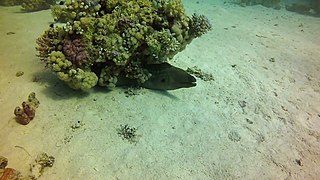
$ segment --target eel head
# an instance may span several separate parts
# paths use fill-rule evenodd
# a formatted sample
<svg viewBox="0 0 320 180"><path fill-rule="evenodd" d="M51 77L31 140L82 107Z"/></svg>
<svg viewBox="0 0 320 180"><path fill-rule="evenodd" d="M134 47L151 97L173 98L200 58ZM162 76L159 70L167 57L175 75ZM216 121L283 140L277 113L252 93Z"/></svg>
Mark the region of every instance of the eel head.
<svg viewBox="0 0 320 180"><path fill-rule="evenodd" d="M149 89L164 90L172 90L182 88L187 88L196 86L196 81L195 77L194 77L182 69L173 66L167 63L163 63L159 64L153 64L145 65L143 68L147 69L152 76L146 81L142 84L141 85L141 86Z"/></svg>

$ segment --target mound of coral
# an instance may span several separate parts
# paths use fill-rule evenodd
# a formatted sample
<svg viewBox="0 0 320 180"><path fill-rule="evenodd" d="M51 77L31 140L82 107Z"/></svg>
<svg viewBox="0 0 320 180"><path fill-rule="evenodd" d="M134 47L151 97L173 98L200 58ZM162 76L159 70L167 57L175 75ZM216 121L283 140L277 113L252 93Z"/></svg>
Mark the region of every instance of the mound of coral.
<svg viewBox="0 0 320 180"><path fill-rule="evenodd" d="M0 5L5 6L10 6L21 5L22 9L22 11L29 12L38 11L48 9L50 9L51 5L57 4L56 3L57 0L0 0Z"/></svg>
<svg viewBox="0 0 320 180"><path fill-rule="evenodd" d="M10 6L21 5L23 2L23 0L0 0L0 5L5 6Z"/></svg>
<svg viewBox="0 0 320 180"><path fill-rule="evenodd" d="M56 0L23 0L21 6L22 6L22 10L27 12L38 11L48 9L50 9L51 5L54 5Z"/></svg>
<svg viewBox="0 0 320 180"><path fill-rule="evenodd" d="M52 13L56 21L62 21L66 24L62 26L53 25L37 40L39 56L42 61L46 63L46 66L56 73L58 78L68 84L71 88L85 90L89 89L97 85L111 87L116 86L120 75L130 79L139 83L143 83L150 78L150 74L147 69L143 68L146 64L160 64L172 59L174 55L181 51L194 39L204 34L212 28L206 16L194 14L190 17L186 15L183 5L181 0L95 0L91 1L83 0L76 0L74 1L68 1L63 5L53 6Z"/></svg>

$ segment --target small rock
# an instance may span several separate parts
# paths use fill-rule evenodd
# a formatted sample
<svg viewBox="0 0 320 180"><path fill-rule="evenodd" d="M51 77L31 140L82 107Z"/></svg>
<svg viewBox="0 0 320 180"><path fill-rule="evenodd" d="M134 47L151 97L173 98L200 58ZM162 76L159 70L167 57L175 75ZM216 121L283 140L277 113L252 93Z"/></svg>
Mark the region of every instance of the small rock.
<svg viewBox="0 0 320 180"><path fill-rule="evenodd" d="M237 133L239 132L234 131L230 131L228 135L228 137L231 141L235 142L239 142L241 140L241 136Z"/></svg>
<svg viewBox="0 0 320 180"><path fill-rule="evenodd" d="M243 108L246 107L247 102L245 101L238 101L238 103L242 109Z"/></svg>
<svg viewBox="0 0 320 180"><path fill-rule="evenodd" d="M73 129L77 129L81 127L83 125L81 121L78 121L74 123L71 127Z"/></svg>
<svg viewBox="0 0 320 180"><path fill-rule="evenodd" d="M272 57L268 60L271 62L275 62L275 58Z"/></svg>
<svg viewBox="0 0 320 180"><path fill-rule="evenodd" d="M23 71L20 71L16 72L16 77L19 77L25 74L24 73Z"/></svg>

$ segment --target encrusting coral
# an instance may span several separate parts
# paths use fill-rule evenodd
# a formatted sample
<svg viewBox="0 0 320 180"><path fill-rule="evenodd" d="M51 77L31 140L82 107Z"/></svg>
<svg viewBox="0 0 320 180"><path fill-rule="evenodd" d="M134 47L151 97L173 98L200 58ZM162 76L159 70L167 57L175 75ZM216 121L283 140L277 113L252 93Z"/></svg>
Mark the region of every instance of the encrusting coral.
<svg viewBox="0 0 320 180"><path fill-rule="evenodd" d="M40 103L36 97L34 92L33 92L29 94L28 99L29 100L25 101L22 103L22 107L19 107L19 106L15 108L14 113L16 117L17 122L23 125L27 125L35 116L35 112L36 108L38 108Z"/></svg>
<svg viewBox="0 0 320 180"><path fill-rule="evenodd" d="M145 64L158 64L167 62L174 57L174 55L181 51L194 39L206 33L211 29L211 25L205 16L194 14L191 18L187 16L183 7L181 0L95 0L91 1L83 0L77 0L73 1L68 1L63 5L52 6L52 13L56 21L65 22L64 26L59 26L55 25L49 29L37 40L39 56L42 61L57 74L58 78L66 82L71 88L85 90L92 88L96 85L112 87L116 85L120 74L141 84L148 80L151 76L147 69L143 68Z"/></svg>

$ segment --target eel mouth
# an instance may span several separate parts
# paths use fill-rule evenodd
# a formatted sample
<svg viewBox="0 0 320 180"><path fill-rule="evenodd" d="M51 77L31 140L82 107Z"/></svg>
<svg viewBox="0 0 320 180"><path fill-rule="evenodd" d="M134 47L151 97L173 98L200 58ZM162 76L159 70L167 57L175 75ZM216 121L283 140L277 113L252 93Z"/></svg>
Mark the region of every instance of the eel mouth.
<svg viewBox="0 0 320 180"><path fill-rule="evenodd" d="M185 82L187 83L182 83L184 87L195 87L197 85L196 82Z"/></svg>
<svg viewBox="0 0 320 180"><path fill-rule="evenodd" d="M189 75L191 76L187 79L189 80L181 83L183 86L184 87L194 87L198 84L196 84L196 80L193 76Z"/></svg>

